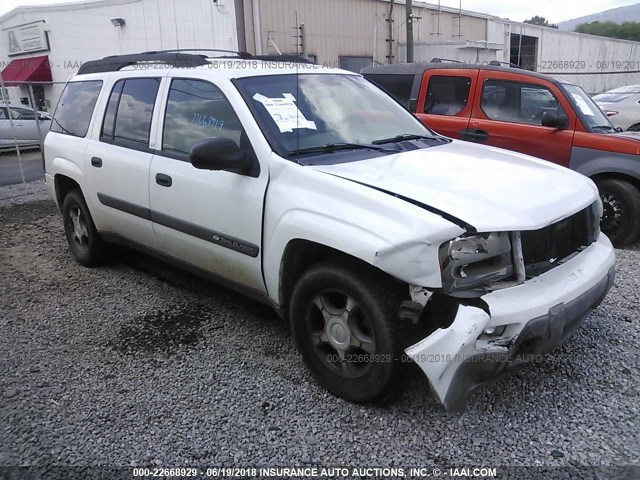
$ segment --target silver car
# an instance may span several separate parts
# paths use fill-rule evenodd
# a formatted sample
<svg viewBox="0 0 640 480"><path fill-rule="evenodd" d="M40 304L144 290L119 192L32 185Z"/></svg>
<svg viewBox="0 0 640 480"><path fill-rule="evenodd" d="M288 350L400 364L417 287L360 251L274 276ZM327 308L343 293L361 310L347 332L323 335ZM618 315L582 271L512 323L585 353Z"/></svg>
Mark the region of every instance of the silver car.
<svg viewBox="0 0 640 480"><path fill-rule="evenodd" d="M16 139L18 145L24 147L40 145L40 134L43 140L50 128L51 122L51 115L46 112L37 111L37 120L33 110L27 107L3 104L0 104L0 150L5 149L14 148L16 144Z"/></svg>
<svg viewBox="0 0 640 480"><path fill-rule="evenodd" d="M640 131L640 85L630 85L611 90L594 96L593 99L607 115L614 126L621 128L624 131Z"/></svg>

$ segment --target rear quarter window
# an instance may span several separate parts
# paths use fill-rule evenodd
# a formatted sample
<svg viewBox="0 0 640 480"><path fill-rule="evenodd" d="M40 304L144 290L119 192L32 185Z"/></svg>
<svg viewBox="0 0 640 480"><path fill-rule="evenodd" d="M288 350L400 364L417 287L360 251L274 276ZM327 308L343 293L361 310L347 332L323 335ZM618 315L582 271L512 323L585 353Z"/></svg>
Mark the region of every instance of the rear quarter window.
<svg viewBox="0 0 640 480"><path fill-rule="evenodd" d="M55 112L50 130L54 132L80 137L85 137L88 131L90 123L103 82L99 80L93 81L84 81L68 83L63 92Z"/></svg>
<svg viewBox="0 0 640 480"><path fill-rule="evenodd" d="M409 108L410 99L415 76L411 74L365 74L365 78L380 87L400 102L404 107Z"/></svg>
<svg viewBox="0 0 640 480"><path fill-rule="evenodd" d="M462 111L467 105L471 83L471 77L441 76L435 75L430 78L427 93L424 110L424 114L452 116L456 115Z"/></svg>

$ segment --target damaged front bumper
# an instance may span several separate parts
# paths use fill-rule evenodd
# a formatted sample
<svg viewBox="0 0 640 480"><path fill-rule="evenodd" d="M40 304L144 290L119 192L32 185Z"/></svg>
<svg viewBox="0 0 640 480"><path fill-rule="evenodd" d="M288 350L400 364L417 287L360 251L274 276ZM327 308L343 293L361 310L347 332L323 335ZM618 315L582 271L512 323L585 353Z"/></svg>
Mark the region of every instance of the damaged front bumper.
<svg viewBox="0 0 640 480"><path fill-rule="evenodd" d="M493 381L543 354L550 352L567 339L594 308L598 306L612 286L615 273L615 257L613 248L606 236L601 235L600 239L568 262L520 285L486 294L473 306L461 300L450 326L440 328L419 342L407 348L406 353L425 373L436 396L446 409L456 411L462 410L470 393L483 385Z"/></svg>

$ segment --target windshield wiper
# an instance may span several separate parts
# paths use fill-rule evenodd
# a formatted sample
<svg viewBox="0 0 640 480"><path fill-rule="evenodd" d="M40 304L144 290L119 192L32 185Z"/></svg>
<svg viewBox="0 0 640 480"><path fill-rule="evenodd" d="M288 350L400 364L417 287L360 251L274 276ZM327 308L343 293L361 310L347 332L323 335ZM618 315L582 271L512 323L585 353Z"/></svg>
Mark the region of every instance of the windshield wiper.
<svg viewBox="0 0 640 480"><path fill-rule="evenodd" d="M303 148L293 150L288 152L288 156L307 153L331 153L339 150L356 149L368 149L387 152L395 152L395 150L390 150L384 147L373 144L343 143L332 143L326 145Z"/></svg>
<svg viewBox="0 0 640 480"><path fill-rule="evenodd" d="M388 143L397 143L402 141L413 140L429 140L439 142L443 142L446 140L442 137L421 135L415 134L402 134L389 138L376 140L371 143L376 145Z"/></svg>
<svg viewBox="0 0 640 480"><path fill-rule="evenodd" d="M609 125L598 125L596 126L591 126L590 128L593 130L606 130L614 132L617 130L615 128Z"/></svg>
<svg viewBox="0 0 640 480"><path fill-rule="evenodd" d="M52 121L56 123L61 129L63 133L76 136L76 134L70 131L60 124L58 120L54 118L52 118Z"/></svg>

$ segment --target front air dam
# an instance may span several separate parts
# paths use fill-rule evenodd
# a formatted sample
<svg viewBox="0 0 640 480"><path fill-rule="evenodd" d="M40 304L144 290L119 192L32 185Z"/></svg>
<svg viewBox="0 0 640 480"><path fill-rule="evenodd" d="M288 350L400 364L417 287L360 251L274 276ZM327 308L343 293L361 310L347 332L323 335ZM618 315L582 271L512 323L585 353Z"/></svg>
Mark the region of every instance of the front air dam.
<svg viewBox="0 0 640 480"><path fill-rule="evenodd" d="M616 267L610 267L609 272L593 286L572 300L558 303L548 308L546 313L521 323L509 323L501 320L500 324L506 326L504 335L496 337L484 334L486 329L494 327L490 313L476 306L460 305L452 324L446 328L440 328L426 338L405 350L408 356L419 365L428 378L432 389L447 411L464 411L468 397L474 390L494 381L551 351L564 342L588 316L589 312L600 304L613 284ZM500 309L488 294L485 299L490 312Z"/></svg>

